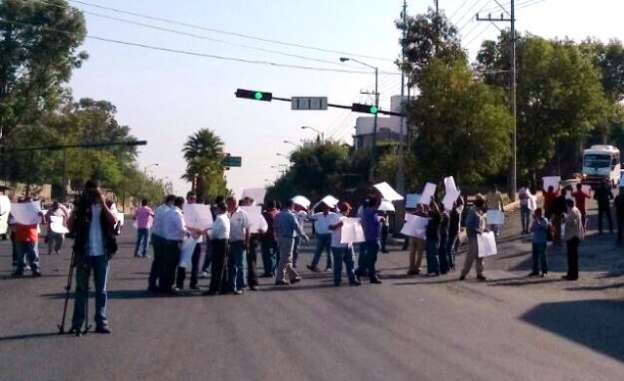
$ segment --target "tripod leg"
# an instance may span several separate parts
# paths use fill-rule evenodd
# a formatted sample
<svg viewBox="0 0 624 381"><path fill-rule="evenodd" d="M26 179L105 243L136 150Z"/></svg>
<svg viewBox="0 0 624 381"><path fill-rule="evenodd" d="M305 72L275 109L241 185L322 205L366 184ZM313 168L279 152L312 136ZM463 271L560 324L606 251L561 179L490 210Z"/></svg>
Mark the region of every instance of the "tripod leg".
<svg viewBox="0 0 624 381"><path fill-rule="evenodd" d="M85 311L85 318L84 329L82 332L83 336L84 334L85 336L92 327L90 323L89 322L89 291L90 289L88 283L87 286L86 294Z"/></svg>
<svg viewBox="0 0 624 381"><path fill-rule="evenodd" d="M74 269L74 254L72 254L72 258L70 263L70 267L68 272L68 276L67 283L65 289L65 296L64 305L61 322L57 327L59 328L59 334L65 334L65 324L67 312L68 305L72 284Z"/></svg>

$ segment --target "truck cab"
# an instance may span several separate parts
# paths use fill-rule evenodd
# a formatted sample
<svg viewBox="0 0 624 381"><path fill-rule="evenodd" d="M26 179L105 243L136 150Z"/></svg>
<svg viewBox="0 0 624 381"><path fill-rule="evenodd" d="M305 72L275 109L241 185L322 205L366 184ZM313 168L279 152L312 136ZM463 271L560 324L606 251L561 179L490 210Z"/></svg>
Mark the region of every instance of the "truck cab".
<svg viewBox="0 0 624 381"><path fill-rule="evenodd" d="M621 174L620 151L616 147L609 145L594 145L584 151L582 173L583 178L582 182L596 188L602 182L607 182L611 187L615 187L619 184Z"/></svg>

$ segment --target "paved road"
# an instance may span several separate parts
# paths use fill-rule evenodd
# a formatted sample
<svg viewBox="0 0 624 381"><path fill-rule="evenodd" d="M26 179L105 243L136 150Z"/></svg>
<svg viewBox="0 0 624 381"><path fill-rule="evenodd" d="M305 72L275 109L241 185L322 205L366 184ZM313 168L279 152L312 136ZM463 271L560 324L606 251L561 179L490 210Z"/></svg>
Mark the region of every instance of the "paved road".
<svg viewBox="0 0 624 381"><path fill-rule="evenodd" d="M238 296L205 297L194 295L175 297L153 297L144 291L150 260L132 258L132 231L127 229L121 239L121 251L112 263L110 286L110 317L113 336L91 335L79 338L55 335L62 306L62 294L68 263L68 251L59 257L42 256L44 278L9 279L10 257L7 243L0 243L0 379L5 380L196 380L273 380L278 379L325 380L621 380L624 374L624 286L623 251L612 244L613 236L590 237L582 253L580 283L559 282L559 272L564 270L561 252L553 251L550 255L554 273L547 279L528 279L528 243L511 233L518 230L515 215L500 246L501 256L487 260L489 282L457 282L457 274L437 278L405 277L406 253L396 251L380 259L385 284L355 287L332 288L330 274L304 273L304 282L289 289L276 288L265 279L260 291ZM301 265L308 263L310 255L303 255Z"/></svg>

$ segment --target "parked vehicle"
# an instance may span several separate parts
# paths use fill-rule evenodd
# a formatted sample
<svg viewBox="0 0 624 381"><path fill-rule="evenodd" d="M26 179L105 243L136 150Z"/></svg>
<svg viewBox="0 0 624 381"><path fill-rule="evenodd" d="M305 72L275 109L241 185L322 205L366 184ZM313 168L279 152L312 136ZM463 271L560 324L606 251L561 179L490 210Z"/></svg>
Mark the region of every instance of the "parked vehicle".
<svg viewBox="0 0 624 381"><path fill-rule="evenodd" d="M620 182L621 172L620 151L616 147L609 145L595 145L585 150L584 149L582 174L583 176L583 184L588 184L594 186L606 181L610 184L611 187L616 187Z"/></svg>

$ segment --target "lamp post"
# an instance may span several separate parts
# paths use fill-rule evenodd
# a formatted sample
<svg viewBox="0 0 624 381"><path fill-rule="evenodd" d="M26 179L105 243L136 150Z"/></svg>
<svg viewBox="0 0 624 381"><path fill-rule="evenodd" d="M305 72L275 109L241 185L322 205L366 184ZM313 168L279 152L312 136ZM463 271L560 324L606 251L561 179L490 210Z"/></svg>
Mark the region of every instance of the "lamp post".
<svg viewBox="0 0 624 381"><path fill-rule="evenodd" d="M299 145L293 142L288 140L284 140L283 143L293 145L295 147L299 147Z"/></svg>
<svg viewBox="0 0 624 381"><path fill-rule="evenodd" d="M309 126L301 126L301 129L305 130L308 129L313 131L317 133L319 137L321 142L323 143L325 139L324 138L324 133L321 131L313 127Z"/></svg>

